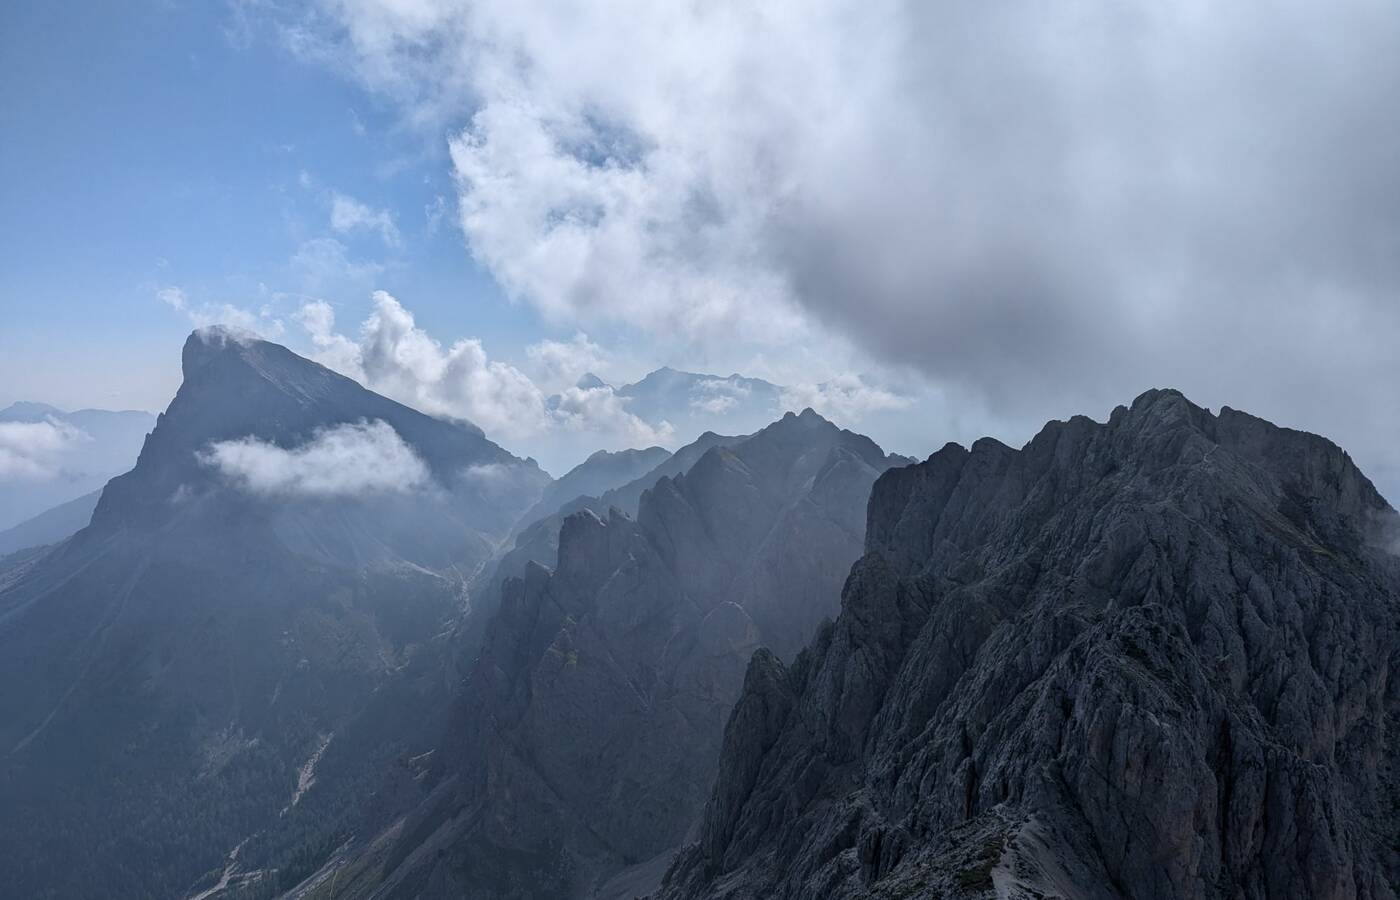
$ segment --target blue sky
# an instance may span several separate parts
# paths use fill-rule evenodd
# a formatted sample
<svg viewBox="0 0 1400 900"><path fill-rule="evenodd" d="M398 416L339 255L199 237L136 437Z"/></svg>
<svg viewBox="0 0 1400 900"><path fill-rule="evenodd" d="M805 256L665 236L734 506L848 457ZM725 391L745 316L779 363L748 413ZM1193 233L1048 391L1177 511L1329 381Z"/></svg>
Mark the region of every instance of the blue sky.
<svg viewBox="0 0 1400 900"><path fill-rule="evenodd" d="M362 90L332 72L308 65L257 35L240 34L238 18L222 4L136 1L122 4L6 4L0 12L0 110L5 138L0 144L0 236L7 262L0 270L0 401L37 397L59 404L162 408L178 381L178 348L192 324L156 297L161 287L179 286L193 304L269 305L285 318L301 295L325 297L353 324L365 316L375 287L409 298L420 324L445 335L474 335L501 352L516 352L539 332L529 308L506 302L490 277L473 264L447 205L455 201L444 143L406 132ZM402 239L392 247L371 229L342 234L329 226L334 191L391 214ZM351 266L379 266L375 274L309 273L295 262L299 249L317 239L339 241Z"/></svg>

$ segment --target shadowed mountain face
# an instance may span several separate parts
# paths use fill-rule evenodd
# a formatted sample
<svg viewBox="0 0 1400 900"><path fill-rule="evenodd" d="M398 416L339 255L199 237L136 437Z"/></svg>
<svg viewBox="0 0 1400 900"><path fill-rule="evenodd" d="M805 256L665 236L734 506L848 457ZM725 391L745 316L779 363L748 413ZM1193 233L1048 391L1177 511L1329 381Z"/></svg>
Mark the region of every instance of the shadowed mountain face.
<svg viewBox="0 0 1400 900"><path fill-rule="evenodd" d="M502 587L506 579L523 576L530 562L552 567L557 557L562 523L568 515L587 508L603 518L614 508L634 518L642 496L662 479L683 474L710 449L717 446L730 446L746 439L706 432L695 441L664 457L644 474L596 493L572 493L552 490L531 510L522 520L525 525L515 536L510 548L501 555L488 570L491 574L479 585L473 605L493 612L499 602ZM595 470L589 478L595 488L603 485ZM553 505L555 510L539 518L532 518L536 513ZM476 619L474 625L484 627L490 616ZM567 475L550 488L572 480Z"/></svg>
<svg viewBox="0 0 1400 900"><path fill-rule="evenodd" d="M1396 830L1400 569L1392 552L1395 514L1341 450L1319 437L1283 429L1228 408L1213 416L1173 392L1150 392L1100 425L1084 418L1050 424L1020 452L986 439L967 450L951 444L920 465L889 472L876 483L870 501L866 550L846 585L842 613L789 668L770 654L756 654L725 734L723 758L697 841L676 858L662 898L957 897L1176 898L1391 898L1400 882Z"/></svg>
<svg viewBox="0 0 1400 900"><path fill-rule="evenodd" d="M635 519L615 509L603 517L586 508L563 519L554 570L530 562L523 578L506 581L501 604L461 697L455 723L431 775L437 784L415 813L362 851L338 877L338 896L572 897L586 895L619 871L659 857L655 875L695 822L709 789L724 723L739 690L748 658L761 643L791 654L813 634L822 618L835 613L841 584L863 544L865 499L878 474L897 462L866 438L839 429L807 410L729 446L716 442L683 474L662 478L640 496Z"/></svg>
<svg viewBox="0 0 1400 900"><path fill-rule="evenodd" d="M42 403L18 402L0 411L0 532L101 488L108 479L130 469L156 418L148 412L86 409L69 412ZM86 518L57 538L65 538L87 523ZM44 538L53 533L40 528ZM0 548L5 546L4 536L0 536Z"/></svg>
<svg viewBox="0 0 1400 900"><path fill-rule="evenodd" d="M487 559L495 543L539 496L549 480L535 465L523 463L484 437L474 426L435 419L379 395L274 343L237 337L216 328L195 334L184 346L184 383L145 445L135 470L108 483L92 519L103 531L159 529L207 515L244 517L270 528L299 551L341 564L400 557L423 564L473 566ZM211 461L209 449L221 444L229 450L225 456ZM387 478L394 466L405 470L402 485ZM317 438L337 427L349 429L318 445ZM228 482L242 479L251 490L232 491ZM345 483L335 480L343 474L362 479ZM254 439L251 449L238 444Z"/></svg>
<svg viewBox="0 0 1400 900"><path fill-rule="evenodd" d="M0 881L18 896L171 896L222 866L226 853L284 816L319 749L359 714L394 673L405 669L462 610L464 577L480 565L548 480L537 468L506 453L470 426L432 419L377 395L278 346L214 330L192 335L184 350L185 382L147 441L134 470L107 484L89 526L53 551L5 572L0 593L0 790Z"/></svg>

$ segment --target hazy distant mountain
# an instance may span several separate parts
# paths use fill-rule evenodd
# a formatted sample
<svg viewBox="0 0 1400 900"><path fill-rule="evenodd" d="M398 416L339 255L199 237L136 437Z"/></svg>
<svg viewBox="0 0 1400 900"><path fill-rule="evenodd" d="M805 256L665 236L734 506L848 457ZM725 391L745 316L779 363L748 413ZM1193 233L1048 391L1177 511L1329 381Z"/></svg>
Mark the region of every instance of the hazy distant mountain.
<svg viewBox="0 0 1400 900"><path fill-rule="evenodd" d="M0 532L0 557L20 550L56 543L73 535L88 524L101 494L101 489L61 504Z"/></svg>
<svg viewBox="0 0 1400 900"><path fill-rule="evenodd" d="M650 373L636 383L612 387L592 373L584 375L577 384L584 389L610 387L624 402L626 410L654 427L670 423L679 439L687 441L707 430L732 434L751 433L771 422L783 412L782 388L764 380L737 375L721 376L687 372L664 367Z"/></svg>
<svg viewBox="0 0 1400 900"><path fill-rule="evenodd" d="M684 433L700 424L708 428L721 421L727 433L747 433L761 428L781 412L781 388L764 380L733 374L724 377L680 371L664 367L650 373L638 382L616 388L618 395L627 399L629 411L649 422L669 421Z"/></svg>
<svg viewBox="0 0 1400 900"><path fill-rule="evenodd" d="M896 462L867 438L840 430L810 411L784 419L733 445L712 444L684 474L661 478L641 495L635 520L614 507L602 517L587 508L564 519L554 569L528 564L524 578L507 581L501 606L461 693L456 722L425 775L426 796L412 815L374 842L361 842L352 862L334 876L345 896L408 897L584 897L603 879L618 875L624 892L660 874L659 864L642 865L680 843L699 815L712 778L722 730L751 652L762 643L792 654L836 608L841 584L862 543L867 491L881 472Z"/></svg>
<svg viewBox="0 0 1400 900"><path fill-rule="evenodd" d="M547 487L538 503L522 517L522 524L528 524L555 512L568 502L582 496L597 496L632 481L655 468L671 456L671 452L661 447L617 451L598 451Z"/></svg>
<svg viewBox="0 0 1400 900"><path fill-rule="evenodd" d="M18 402L0 411L0 530L6 529L66 502L100 489L108 479L131 468L156 417L146 412L85 409L69 412L42 403Z"/></svg>
<svg viewBox="0 0 1400 900"><path fill-rule="evenodd" d="M1394 554L1396 514L1340 448L1317 436L1287 430L1225 407L1215 416L1172 391L1153 391L1099 423L1082 417L1050 424L1020 451L986 438L967 449L951 444L921 464L883 475L871 495L865 555L850 572L840 617L790 666L767 654L755 655L725 736L723 760L698 838L669 873L664 900L945 897L950 898L1391 898L1400 880L1399 782L1400 566Z"/></svg>
<svg viewBox="0 0 1400 900"><path fill-rule="evenodd" d="M17 896L173 896L220 869L235 846L291 819L326 744L354 731L356 717L384 698L380 689L412 672L464 609L465 582L549 481L536 466L513 457L469 426L437 420L384 398L275 344L208 329L190 337L183 354L184 382L130 471L107 484L89 525L61 547L6 573L0 596L0 809L0 883ZM393 730L364 746L392 754ZM301 849L292 843L282 869L289 878ZM396 701L396 715L415 709Z"/></svg>

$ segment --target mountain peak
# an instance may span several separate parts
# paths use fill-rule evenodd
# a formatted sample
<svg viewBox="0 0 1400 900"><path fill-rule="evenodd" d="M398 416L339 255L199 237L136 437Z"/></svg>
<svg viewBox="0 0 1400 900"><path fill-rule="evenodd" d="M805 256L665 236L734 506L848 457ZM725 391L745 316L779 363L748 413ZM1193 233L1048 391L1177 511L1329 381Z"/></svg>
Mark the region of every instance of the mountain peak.
<svg viewBox="0 0 1400 900"><path fill-rule="evenodd" d="M799 413L790 410L784 413L781 419L767 427L770 428L780 428L800 427L810 429L824 426L836 429L835 425L808 406Z"/></svg>
<svg viewBox="0 0 1400 900"><path fill-rule="evenodd" d="M1050 424L1021 451L984 438L966 450L952 443L920 465L886 471L874 485L867 510L867 555L850 571L839 615L787 672L758 670L734 710L699 843L679 853L658 896L670 900L739 896L980 896L993 888L990 877L970 891L968 862L994 845L986 866L1027 875L1015 892L1062 895L1059 873L1074 871L1074 884L1113 885L1095 896L1221 896L1220 884L1241 896L1345 883L1352 872L1385 871L1394 841L1373 823L1386 822L1395 740L1362 711L1390 709L1400 571L1369 535L1378 518L1394 515L1340 449L1321 438L1223 408L1218 417L1169 390L1147 392L1103 424L1082 416ZM1304 840L1329 847L1325 853L1294 854ZM1192 863L1163 869L1164 852ZM1122 747L1151 747L1148 763ZM839 833L841 852L823 842Z"/></svg>
<svg viewBox="0 0 1400 900"><path fill-rule="evenodd" d="M186 340L182 353L182 368L184 376L188 378L194 370L213 359L228 352L250 347L256 343L262 343L261 338L251 332L224 325L213 325L194 329Z"/></svg>
<svg viewBox="0 0 1400 900"><path fill-rule="evenodd" d="M388 404L399 410L407 410L400 404L369 391L359 383L285 347L244 330L220 325L197 329L187 338L182 351L183 384L170 411L190 406L217 405L222 410L219 417L251 430L270 420L286 423L297 417L291 409L325 408L331 419L339 422L367 397L372 405ZM282 414L270 415L269 403L282 410ZM333 421L311 423L315 425L333 424Z"/></svg>
<svg viewBox="0 0 1400 900"><path fill-rule="evenodd" d="M1180 391L1174 389L1150 389L1139 395L1127 410L1127 414L1135 419L1162 422L1182 421L1197 422L1211 417L1208 410L1193 403Z"/></svg>
<svg viewBox="0 0 1400 900"><path fill-rule="evenodd" d="M34 421L41 420L50 416L65 416L65 411L51 405L39 402L29 401L17 401L0 411L0 420L9 421Z"/></svg>
<svg viewBox="0 0 1400 900"><path fill-rule="evenodd" d="M182 373L185 381L190 382L211 366L217 366L228 378L236 368L245 374L250 370L265 380L277 382L304 381L308 378L351 381L300 355L281 345L264 339L252 332L224 325L197 328L187 339L182 350Z"/></svg>
<svg viewBox="0 0 1400 900"><path fill-rule="evenodd" d="M526 493L537 490L544 476L537 467L511 456L470 423L434 418L369 390L354 381L284 347L244 331L218 326L195 330L185 342L182 353L183 382L166 411L160 417L132 471L112 481L104 492L93 522L129 521L133 515L158 523L170 515L170 497L217 481L198 455L216 442L254 440L286 451L307 444L324 431L348 424L381 421L418 455L441 484L452 484L470 467L501 464L512 470L521 465Z"/></svg>

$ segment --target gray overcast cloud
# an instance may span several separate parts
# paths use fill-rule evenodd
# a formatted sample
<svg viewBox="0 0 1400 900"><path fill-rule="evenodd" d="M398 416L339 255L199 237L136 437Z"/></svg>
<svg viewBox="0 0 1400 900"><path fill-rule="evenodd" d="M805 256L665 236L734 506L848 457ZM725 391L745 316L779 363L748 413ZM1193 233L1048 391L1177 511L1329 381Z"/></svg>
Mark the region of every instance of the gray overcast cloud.
<svg viewBox="0 0 1400 900"><path fill-rule="evenodd" d="M361 0L272 13L282 39L306 59L337 66L402 108L404 120L430 134L448 133L468 248L514 296L560 324L631 326L664 346L743 343L792 373L833 357L862 370L917 371L942 408L1017 441L1047 417L1082 412L1100 418L1147 386L1179 386L1200 403L1233 405L1338 439L1387 490L1400 487L1400 418L1393 397L1400 310L1400 3L1353 0L1331 3L974 3L820 2L753 4L580 3L529 13L514 3ZM953 436L929 422L925 451Z"/></svg>

